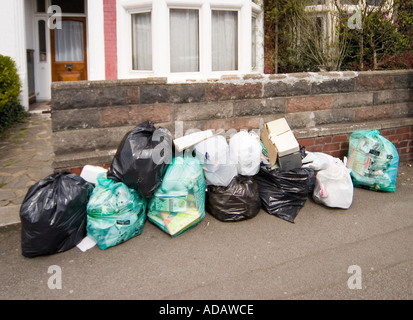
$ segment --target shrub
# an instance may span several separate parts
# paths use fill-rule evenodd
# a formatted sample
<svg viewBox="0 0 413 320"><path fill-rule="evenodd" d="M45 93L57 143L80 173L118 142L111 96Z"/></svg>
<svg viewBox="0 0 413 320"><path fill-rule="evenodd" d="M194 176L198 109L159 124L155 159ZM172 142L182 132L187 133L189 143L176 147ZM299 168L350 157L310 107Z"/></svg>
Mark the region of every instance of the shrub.
<svg viewBox="0 0 413 320"><path fill-rule="evenodd" d="M0 133L1 133L11 126L17 122L23 121L24 120L28 117L29 113L25 111L23 106L19 103L14 103L4 107L0 112Z"/></svg>
<svg viewBox="0 0 413 320"><path fill-rule="evenodd" d="M19 77L15 63L10 57L0 55L0 132L2 132L18 121L22 121L28 114L21 105L18 97L21 91L21 86Z"/></svg>
<svg viewBox="0 0 413 320"><path fill-rule="evenodd" d="M11 58L6 56L0 55L0 111L6 106L11 105L18 102L18 96L21 91L21 86L15 63Z"/></svg>

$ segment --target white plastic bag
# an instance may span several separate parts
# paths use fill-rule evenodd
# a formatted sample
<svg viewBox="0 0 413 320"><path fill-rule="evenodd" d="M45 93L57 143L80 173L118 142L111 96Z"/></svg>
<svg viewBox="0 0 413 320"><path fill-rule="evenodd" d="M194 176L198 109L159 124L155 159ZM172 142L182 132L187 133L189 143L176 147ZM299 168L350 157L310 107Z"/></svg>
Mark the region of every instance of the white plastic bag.
<svg viewBox="0 0 413 320"><path fill-rule="evenodd" d="M240 131L231 138L229 142L229 146L231 161L237 166L238 174L247 176L251 176L255 175L259 172L260 166L261 157L262 149L259 136L253 131L249 132L245 131Z"/></svg>
<svg viewBox="0 0 413 320"><path fill-rule="evenodd" d="M227 187L235 176L237 176L237 169L235 165L229 164L224 164L219 166L218 170L214 172L211 172L204 170L204 175L206 182L207 185L211 185L218 186Z"/></svg>
<svg viewBox="0 0 413 320"><path fill-rule="evenodd" d="M229 147L225 137L221 135L217 135L209 138L195 145L194 149L195 149L196 156L201 162L206 182L207 185L228 186L231 181L237 174L237 169L236 165L231 163L229 152Z"/></svg>
<svg viewBox="0 0 413 320"><path fill-rule="evenodd" d="M302 161L302 167L307 167L312 169L316 171L327 169L329 166L335 163L335 158L330 155L324 153L318 152L306 152L306 156Z"/></svg>
<svg viewBox="0 0 413 320"><path fill-rule="evenodd" d="M220 165L229 163L229 147L225 137L221 135L217 135L209 138L203 141L196 144L194 148L196 153L196 156L200 161L204 169L210 172L214 172L218 170Z"/></svg>
<svg viewBox="0 0 413 320"><path fill-rule="evenodd" d="M318 171L316 175L316 182L313 194L313 199L317 202L329 207L347 209L352 205L354 188L350 174L351 170L347 168L345 164L339 158L334 158L334 162L325 169Z"/></svg>

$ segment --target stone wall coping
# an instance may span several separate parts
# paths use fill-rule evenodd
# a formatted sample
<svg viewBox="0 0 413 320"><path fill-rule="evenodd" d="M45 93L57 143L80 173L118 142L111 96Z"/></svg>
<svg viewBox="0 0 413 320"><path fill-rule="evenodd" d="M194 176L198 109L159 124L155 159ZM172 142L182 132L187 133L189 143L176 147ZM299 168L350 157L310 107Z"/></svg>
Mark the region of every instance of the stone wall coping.
<svg viewBox="0 0 413 320"><path fill-rule="evenodd" d="M361 76L374 76L378 75L383 76L393 76L404 75L413 74L413 69L408 69L404 70L386 70L368 71L364 71L358 72L358 75Z"/></svg>
<svg viewBox="0 0 413 320"><path fill-rule="evenodd" d="M359 72L351 71L312 72L277 74L266 74L256 73L241 75L237 74L231 75L224 75L219 78L215 78L195 80L177 81L171 80L165 77L154 77L130 79L110 80L72 81L74 82L52 82L52 90L59 90L85 88L116 87L114 86L136 86L150 84L166 84L171 85L178 84L196 84L227 83L237 84L250 83L282 82L293 83L298 81L319 82L337 79L347 80L355 77L388 76L413 75L413 69L407 70L371 71L363 71Z"/></svg>
<svg viewBox="0 0 413 320"><path fill-rule="evenodd" d="M91 80L59 82L53 82L51 86L52 90L76 89L81 88L96 88L105 87L128 86L132 86L146 84L167 84L167 78L159 77L160 78L154 77L149 77L147 78L128 79L112 80Z"/></svg>

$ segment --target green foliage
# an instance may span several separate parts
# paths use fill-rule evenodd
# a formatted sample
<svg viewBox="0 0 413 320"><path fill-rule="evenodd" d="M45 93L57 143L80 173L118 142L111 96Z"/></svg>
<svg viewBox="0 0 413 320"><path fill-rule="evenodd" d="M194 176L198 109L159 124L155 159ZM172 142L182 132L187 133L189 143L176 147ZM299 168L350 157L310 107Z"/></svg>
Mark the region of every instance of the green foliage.
<svg viewBox="0 0 413 320"><path fill-rule="evenodd" d="M413 45L412 35L413 19L413 0L393 0L395 1L384 0L378 5L374 7L364 5L360 7L361 19L361 28L351 29L347 27L348 20L353 13L344 12L336 5L339 11L338 22L339 20L338 31L340 39L348 43L345 53L343 64L343 69L362 70L369 70L409 68Z"/></svg>
<svg viewBox="0 0 413 320"><path fill-rule="evenodd" d="M6 56L0 55L0 111L5 107L18 103L18 97L21 91L21 86L15 63L11 58Z"/></svg>
<svg viewBox="0 0 413 320"><path fill-rule="evenodd" d="M18 97L21 91L21 86L15 63L10 57L0 55L0 133L17 122L22 121L28 116L28 114L20 103Z"/></svg>
<svg viewBox="0 0 413 320"><path fill-rule="evenodd" d="M399 40L397 51L401 53L407 51L411 54L413 54L413 0L395 0L395 9L394 22L400 36L400 42Z"/></svg>
<svg viewBox="0 0 413 320"><path fill-rule="evenodd" d="M301 22L306 16L305 8L310 0L299 0L295 1L283 0L264 0L265 16L265 44L266 48L267 74L276 71L279 73L290 72L298 72L314 68L313 63L306 56L301 54L301 49L299 45L299 26Z"/></svg>
<svg viewBox="0 0 413 320"><path fill-rule="evenodd" d="M348 21L355 12L347 12L347 6L343 6L341 0L333 0L334 8L328 7L329 14L335 27L331 35L325 35L321 30L320 23L309 5L320 4L324 1L306 0L289 1L285 0L264 0L265 18L265 31L266 73L276 72L281 73L327 70L366 70L389 69L404 69L413 67L413 0L385 0L376 2L375 6L368 5L368 1L353 1L361 15L361 27L349 28Z"/></svg>
<svg viewBox="0 0 413 320"><path fill-rule="evenodd" d="M4 132L6 129L10 127L17 122L20 122L25 120L29 115L29 113L25 111L23 106L19 103L15 102L4 107L0 112L0 133Z"/></svg>

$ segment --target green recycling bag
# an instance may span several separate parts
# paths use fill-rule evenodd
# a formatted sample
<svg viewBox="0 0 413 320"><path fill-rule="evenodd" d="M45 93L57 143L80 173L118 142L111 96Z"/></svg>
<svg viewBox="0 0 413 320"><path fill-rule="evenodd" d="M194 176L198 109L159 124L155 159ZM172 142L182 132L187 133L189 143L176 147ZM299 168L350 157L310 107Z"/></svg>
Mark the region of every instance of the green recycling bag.
<svg viewBox="0 0 413 320"><path fill-rule="evenodd" d="M387 139L380 135L378 130L367 131L363 130L356 130L350 135L347 167L351 170L351 174L354 186L377 191L395 192L396 188L396 182L399 159L399 156L396 147Z"/></svg>
<svg viewBox="0 0 413 320"><path fill-rule="evenodd" d="M87 207L87 235L94 240L101 249L105 249L111 247L128 240L142 233L146 217L146 212L147 200L142 197L133 189L128 188L124 183L115 181L107 178L106 173L100 173L97 178L97 183L90 197Z"/></svg>
<svg viewBox="0 0 413 320"><path fill-rule="evenodd" d="M180 156L173 159L166 172L161 185L156 191L154 195L151 199L148 206L148 220L173 237L175 237L182 234L200 222L205 217L205 192L206 184L201 163L198 159L191 156Z"/></svg>

